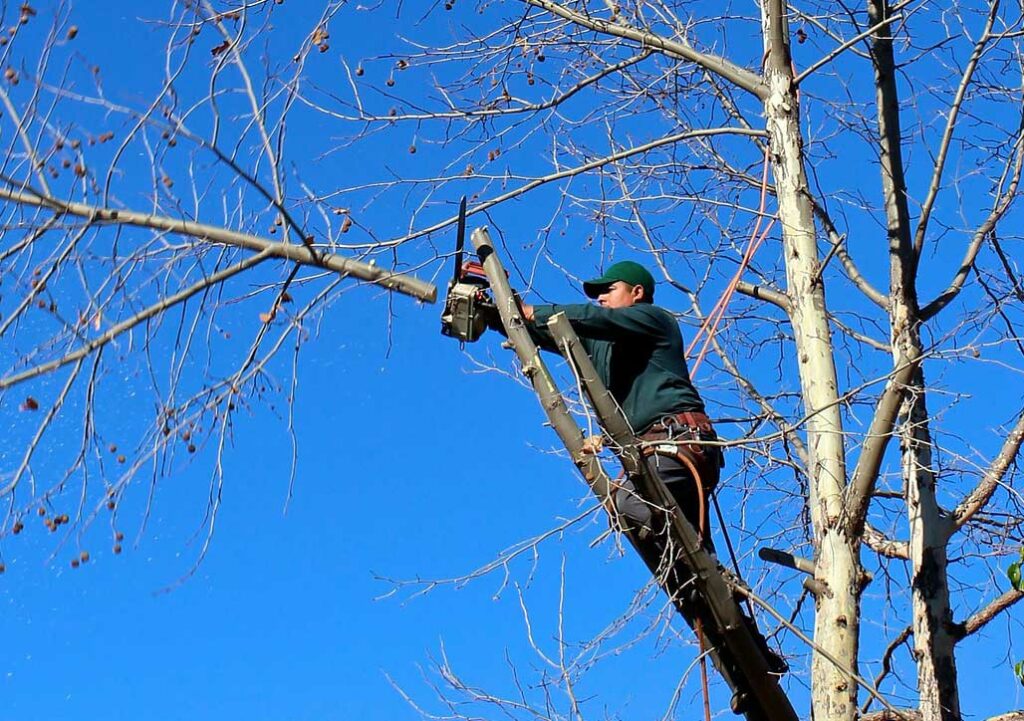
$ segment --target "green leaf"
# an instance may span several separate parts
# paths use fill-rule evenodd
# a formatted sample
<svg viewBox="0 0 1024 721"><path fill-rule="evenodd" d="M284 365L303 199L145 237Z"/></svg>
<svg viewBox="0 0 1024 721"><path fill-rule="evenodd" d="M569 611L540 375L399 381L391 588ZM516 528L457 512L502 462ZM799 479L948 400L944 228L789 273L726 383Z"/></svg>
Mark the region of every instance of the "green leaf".
<svg viewBox="0 0 1024 721"><path fill-rule="evenodd" d="M1016 589L1021 590L1022 577L1021 568L1021 564L1018 562L1014 562L1007 568L1007 576L1012 586Z"/></svg>
<svg viewBox="0 0 1024 721"><path fill-rule="evenodd" d="M1020 661L1015 664L1014 669L1015 674L1022 685L1024 685L1024 661Z"/></svg>

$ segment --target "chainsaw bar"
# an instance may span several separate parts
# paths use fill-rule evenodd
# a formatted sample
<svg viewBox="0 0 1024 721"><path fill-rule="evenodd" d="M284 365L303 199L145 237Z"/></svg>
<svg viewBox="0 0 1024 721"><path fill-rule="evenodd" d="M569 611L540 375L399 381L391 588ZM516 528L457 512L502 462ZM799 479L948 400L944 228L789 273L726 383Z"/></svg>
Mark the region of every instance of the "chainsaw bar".
<svg viewBox="0 0 1024 721"><path fill-rule="evenodd" d="M454 268L453 283L457 283L461 279L463 250L465 239L467 199L465 195L461 197L459 208L457 230L457 237Z"/></svg>

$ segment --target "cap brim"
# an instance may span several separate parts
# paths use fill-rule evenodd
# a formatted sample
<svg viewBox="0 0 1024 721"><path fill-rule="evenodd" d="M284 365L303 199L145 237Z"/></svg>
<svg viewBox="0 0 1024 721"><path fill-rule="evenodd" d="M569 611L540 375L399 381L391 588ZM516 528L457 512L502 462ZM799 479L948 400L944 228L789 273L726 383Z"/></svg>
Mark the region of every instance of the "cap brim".
<svg viewBox="0 0 1024 721"><path fill-rule="evenodd" d="M589 298L596 299L612 284L616 281L615 280L604 278L603 277L584 282L583 287L585 293Z"/></svg>

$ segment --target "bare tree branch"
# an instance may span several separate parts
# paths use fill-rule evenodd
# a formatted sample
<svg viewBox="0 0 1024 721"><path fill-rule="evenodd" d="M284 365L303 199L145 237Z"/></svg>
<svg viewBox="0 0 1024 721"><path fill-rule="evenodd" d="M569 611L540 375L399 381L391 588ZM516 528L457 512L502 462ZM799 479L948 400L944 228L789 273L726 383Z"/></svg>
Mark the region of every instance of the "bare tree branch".
<svg viewBox="0 0 1024 721"><path fill-rule="evenodd" d="M275 257L322 268L380 285L387 289L406 294L427 302L436 300L436 286L408 275L391 272L377 266L336 255L315 252L305 245L278 242L221 227L127 210L118 210L62 200L28 191L0 188L0 199L24 205L49 208L59 214L68 214L86 218L95 223L127 225L177 233L210 242L236 246L260 253L263 258Z"/></svg>
<svg viewBox="0 0 1024 721"><path fill-rule="evenodd" d="M0 378L0 390L2 390L53 371L67 364L81 360L103 347L127 331L219 283L247 270L266 260L270 257L269 251L264 250L235 265L223 269L204 278L176 293L165 297L133 316L113 326L99 336L88 341L78 349L59 358L32 367L24 371Z"/></svg>
<svg viewBox="0 0 1024 721"><path fill-rule="evenodd" d="M1009 209L1016 197L1024 163L1024 123L1022 123L1022 131L1015 143L1016 159L1014 163L1009 185L1006 190L997 195L995 206L989 215L976 231L968 245L963 259L949 286L921 310L922 319L927 320L933 317L951 302L960 292L970 271L974 266L979 252L985 240L995 230L996 226ZM1005 175L1001 180L1000 185L1005 181Z"/></svg>
<svg viewBox="0 0 1024 721"><path fill-rule="evenodd" d="M868 523L865 523L864 526L862 539L869 548L881 556L889 558L908 560L910 557L909 544L905 541L894 540L887 537Z"/></svg>
<svg viewBox="0 0 1024 721"><path fill-rule="evenodd" d="M902 402L904 389L918 367L920 359L914 359L907 362L901 367L894 370L876 405L872 422L862 444L861 453L847 492L846 513L849 532L859 536L865 522L871 497L882 463L886 448L892 436L897 416Z"/></svg>
<svg viewBox="0 0 1024 721"><path fill-rule="evenodd" d="M978 486L957 506L952 515L953 530L959 529L986 506L1016 458L1024 440L1024 411L1022 411L1013 427L1008 434L999 452L990 464Z"/></svg>
<svg viewBox="0 0 1024 721"><path fill-rule="evenodd" d="M919 256L923 248L924 239L935 202L942 187L941 182L948 153L966 95L979 62L986 47L993 39L991 31L999 13L999 2L991 2L985 26L966 65L956 92L947 112L946 125L936 155L932 177L926 196L922 204L914 239L914 250Z"/></svg>
<svg viewBox="0 0 1024 721"><path fill-rule="evenodd" d="M736 291L740 293L756 299L767 301L777 306L788 314L792 309L791 302L786 294L761 285L755 285L745 281L739 281L736 286Z"/></svg>
<svg viewBox="0 0 1024 721"><path fill-rule="evenodd" d="M1024 598L1024 591L1012 589L1007 591L991 602L988 606L973 614L960 624L956 625L955 638L959 641L977 632L1002 613Z"/></svg>
<svg viewBox="0 0 1024 721"><path fill-rule="evenodd" d="M709 71L719 75L762 100L767 97L767 89L760 76L723 58L698 51L686 43L671 40L649 32L615 22L587 15L550 0L523 0L528 4L559 16L583 27L605 34L628 39L641 43L643 47L657 49L668 55L692 62Z"/></svg>

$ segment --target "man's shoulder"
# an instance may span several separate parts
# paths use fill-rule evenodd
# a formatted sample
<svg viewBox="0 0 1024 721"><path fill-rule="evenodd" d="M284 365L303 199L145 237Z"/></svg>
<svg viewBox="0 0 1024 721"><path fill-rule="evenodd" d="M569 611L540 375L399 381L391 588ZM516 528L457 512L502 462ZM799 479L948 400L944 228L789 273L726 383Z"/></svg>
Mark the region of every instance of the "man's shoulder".
<svg viewBox="0 0 1024 721"><path fill-rule="evenodd" d="M643 303L638 303L620 310L628 312L636 316L644 316L657 319L659 321L666 324L677 325L676 317L669 311L662 307L649 303Z"/></svg>

